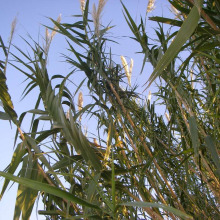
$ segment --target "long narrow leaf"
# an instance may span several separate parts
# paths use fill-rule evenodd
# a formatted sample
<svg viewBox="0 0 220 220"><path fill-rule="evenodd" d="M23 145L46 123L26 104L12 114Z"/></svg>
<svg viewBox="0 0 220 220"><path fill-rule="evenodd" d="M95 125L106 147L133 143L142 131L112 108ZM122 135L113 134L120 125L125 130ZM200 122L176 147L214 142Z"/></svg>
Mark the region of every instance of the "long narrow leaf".
<svg viewBox="0 0 220 220"><path fill-rule="evenodd" d="M153 72L149 78L147 82L148 84L147 89L152 83L163 71L171 62L176 56L178 52L179 52L181 48L186 42L195 30L198 24L198 22L200 18L200 13L197 7L195 6L194 6L191 11L187 18L183 23L183 24L178 32L177 36L176 37L161 59L159 61L156 67Z"/></svg>
<svg viewBox="0 0 220 220"><path fill-rule="evenodd" d="M97 206L88 202L69 193L56 187L54 187L44 183L26 178L19 177L0 171L0 176L4 177L18 183L30 188L40 191L48 193L52 195L56 196L78 204L100 210L101 209Z"/></svg>
<svg viewBox="0 0 220 220"><path fill-rule="evenodd" d="M193 116L189 118L189 124L191 136L193 148L194 148L194 153L196 160L198 159L199 151L199 145L198 130L196 120L194 116Z"/></svg>
<svg viewBox="0 0 220 220"><path fill-rule="evenodd" d="M145 202L129 202L120 204L121 205L127 206L140 207L154 207L164 209L164 210L172 213L179 217L180 217L187 220L188 219L194 219L191 216L179 210L172 207L166 205L153 203Z"/></svg>

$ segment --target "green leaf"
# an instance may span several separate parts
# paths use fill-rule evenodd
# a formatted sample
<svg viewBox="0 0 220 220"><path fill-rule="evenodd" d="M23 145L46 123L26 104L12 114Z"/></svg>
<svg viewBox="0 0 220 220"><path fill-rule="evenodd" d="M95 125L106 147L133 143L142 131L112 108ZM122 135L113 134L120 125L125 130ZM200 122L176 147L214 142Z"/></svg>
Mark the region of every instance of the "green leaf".
<svg viewBox="0 0 220 220"><path fill-rule="evenodd" d="M147 89L157 77L161 75L161 74L166 68L173 60L186 42L195 30L198 24L198 22L200 18L200 14L198 9L195 5L189 14L187 18L183 23L174 40L163 56L159 61L156 67L146 83L148 83Z"/></svg>
<svg viewBox="0 0 220 220"><path fill-rule="evenodd" d="M211 155L213 161L217 168L217 173L220 179L220 162L219 155L216 148L214 143L211 137L211 135L210 137L209 135L205 137L205 142L207 149Z"/></svg>
<svg viewBox="0 0 220 220"><path fill-rule="evenodd" d="M94 168L98 171L100 171L102 167L100 160L99 161L98 157L85 136L82 132L80 128L77 128L74 120L72 114L70 114L70 124L71 126L68 130L68 126L65 126L65 128L64 133L66 129L68 132L65 134L68 141L78 148L85 160L88 162L88 160L89 160ZM71 135L66 136L68 135L66 134L70 132L71 130Z"/></svg>
<svg viewBox="0 0 220 220"><path fill-rule="evenodd" d="M65 84L67 80L70 76L71 75L75 72L73 71L71 71L63 80L59 87L59 102L61 102L63 92L65 85Z"/></svg>
<svg viewBox="0 0 220 220"><path fill-rule="evenodd" d="M124 14L125 20L126 18L127 23L129 26L131 30L136 37L139 42L141 42L141 36L138 28L135 22L132 18L130 14L125 6L122 2L121 0L121 2L123 7L125 11L125 13L127 16L127 18Z"/></svg>
<svg viewBox="0 0 220 220"><path fill-rule="evenodd" d="M11 100L10 94L8 92L8 88L6 84L6 77L2 71L0 71L0 100L2 101L3 107L6 113L10 116L14 123L16 123L17 115L15 111L14 112L14 108Z"/></svg>
<svg viewBox="0 0 220 220"><path fill-rule="evenodd" d="M93 179L92 177L88 183L88 189L86 189L87 201L92 202L96 200L95 195L97 194L98 182L100 178L100 173L96 173L98 174L94 174ZM86 215L89 214L90 209L86 207L85 210L84 214Z"/></svg>
<svg viewBox="0 0 220 220"><path fill-rule="evenodd" d="M0 119L3 120L11 120L11 118L7 113L0 111Z"/></svg>
<svg viewBox="0 0 220 220"><path fill-rule="evenodd" d="M72 40L72 41L80 46L82 46L82 44L81 44L79 39L75 37L69 32L68 32L66 28L63 27L63 25L54 20L50 18L50 20L60 29L55 31L64 35L68 38ZM51 29L50 27L47 28Z"/></svg>
<svg viewBox="0 0 220 220"><path fill-rule="evenodd" d="M113 129L113 123L111 119L109 117L110 122L108 128L107 143L106 151L105 153L104 160L107 161L108 161L111 151L112 145L111 147L112 143Z"/></svg>
<svg viewBox="0 0 220 220"><path fill-rule="evenodd" d="M150 17L149 20L150 20L162 23L169 24L169 25L181 27L181 26L183 23L184 22L173 19L156 16L152 16L154 17Z"/></svg>
<svg viewBox="0 0 220 220"><path fill-rule="evenodd" d="M15 150L13 154L13 156L7 172L11 174L15 174L14 173L18 167L19 165L22 161L23 156L24 156L27 151L24 146L24 143L23 142L19 144L18 145ZM1 199L10 181L7 179L5 179L2 189L0 196L0 200Z"/></svg>
<svg viewBox="0 0 220 220"><path fill-rule="evenodd" d="M194 218L181 211L172 207L166 205L154 203L144 202L128 202L126 203L122 203L119 205L138 207L152 207L161 208L166 211L170 212L176 215L177 216L187 220L189 219L193 219Z"/></svg>
<svg viewBox="0 0 220 220"><path fill-rule="evenodd" d="M7 57L8 55L7 49L5 45L4 44L3 40L2 39L0 35L0 44L1 46L0 47L2 48L4 52L4 56Z"/></svg>
<svg viewBox="0 0 220 220"><path fill-rule="evenodd" d="M51 135L55 134L59 132L60 132L61 129L59 128L51 128L53 129L43 131L36 139L36 142L39 143L41 142Z"/></svg>
<svg viewBox="0 0 220 220"><path fill-rule="evenodd" d="M199 143L198 130L196 120L194 116L191 116L189 119L190 135L191 133L192 145L193 145L195 158L198 159L199 153Z"/></svg>
<svg viewBox="0 0 220 220"><path fill-rule="evenodd" d="M52 195L62 198L75 203L88 207L96 209L101 210L98 206L90 203L67 192L56 187L48 185L49 184L42 183L38 181L33 180L26 178L14 176L14 175L0 171L0 176L11 180L20 184L38 191L45 192Z"/></svg>
<svg viewBox="0 0 220 220"><path fill-rule="evenodd" d="M91 1L86 1L85 9L83 13L83 21L84 27L82 28L85 28L88 24L88 20L89 22L88 18L89 12L89 2Z"/></svg>
<svg viewBox="0 0 220 220"><path fill-rule="evenodd" d="M25 140L27 144L28 145L35 151L36 155L38 155L39 158L42 162L48 169L49 171L53 171L53 169L48 161L40 149L37 145L34 139L25 134L25 136L24 134L26 140ZM54 174L54 177L58 184L59 182L60 186L64 189L65 188L60 180L57 176L58 175Z"/></svg>
<svg viewBox="0 0 220 220"><path fill-rule="evenodd" d="M22 219L29 219L33 209L36 198L37 198L38 192L37 190L34 190L23 185L19 184L16 201L14 216L14 219L19 219L21 213L22 211ZM23 165L20 173L22 177L23 177L41 182L43 177L38 171L37 166L37 160L33 158L33 154L31 153L25 157L23 161Z"/></svg>
<svg viewBox="0 0 220 220"><path fill-rule="evenodd" d="M112 158L111 163L112 173L111 177L112 176L111 182L112 190L112 197L113 209L115 213L116 203L116 194L115 187L116 189L115 184L116 186L115 181L115 173L114 158L114 154L112 149Z"/></svg>
<svg viewBox="0 0 220 220"><path fill-rule="evenodd" d="M74 163L76 162L74 161L80 161L84 158L80 155L72 155L74 156L66 157L65 157L56 162L56 163L51 167L55 170L59 169L64 168Z"/></svg>

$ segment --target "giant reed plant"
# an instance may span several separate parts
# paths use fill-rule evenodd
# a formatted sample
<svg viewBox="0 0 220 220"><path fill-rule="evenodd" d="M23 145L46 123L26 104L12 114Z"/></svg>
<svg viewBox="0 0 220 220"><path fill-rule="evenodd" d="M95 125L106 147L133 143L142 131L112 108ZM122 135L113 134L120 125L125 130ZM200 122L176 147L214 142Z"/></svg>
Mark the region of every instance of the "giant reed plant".
<svg viewBox="0 0 220 220"><path fill-rule="evenodd" d="M140 43L144 55L142 63L149 62L154 66L154 71L148 81L146 87L156 80L158 89L155 95L161 104L165 105L167 119L162 115L156 113L157 103L149 100L141 102L142 98L130 81L133 64L132 60L129 69L126 59L122 57L122 64L115 63L111 51L106 49L110 40L106 34L111 27L102 27L100 19L105 0L100 0L98 6L93 8L93 13L89 14L89 1L81 1L82 14L75 23L63 23L50 19L54 24L54 28L46 27L46 41L44 47L36 42L28 43L33 55L27 55L17 47L18 54L11 54L23 68L11 62L13 66L27 77L28 84L24 90L24 96L28 95L36 86L39 90L38 98L34 108L21 114L19 119L13 107L6 83L5 69L9 52L0 37L1 48L7 59L1 61L0 97L5 112L1 112L1 118L12 120L17 127L16 141L18 142L10 165L0 175L6 178L1 194L2 197L11 180L19 183L14 215L14 219L28 219L38 195L46 208L38 213L51 219L216 219L220 217L219 207L220 175L219 148L219 64L220 9L218 1L184 1L174 0L169 2L180 12L175 19L160 17L151 17L150 19L159 22L156 32L158 38L155 42L150 40L145 31L147 23L141 19L140 26L136 24L123 3L125 18L136 42ZM64 58L73 67L73 71L65 75L49 75L47 68L47 60L50 43L56 31L67 39L70 54ZM80 93L78 106L73 103L73 94L68 87L68 80L75 81L73 74L83 74L87 77L76 88L75 94L82 89L83 84L87 86L92 100L91 104L82 107L82 93ZM85 115L97 120L97 134L93 136L94 141L83 132L82 125ZM30 132L21 131L20 127L27 113L32 115ZM163 22L181 28L173 33L165 34ZM188 58L180 57L180 52L185 50L190 51ZM48 126L39 126L43 120ZM128 81L129 85L125 88L121 87ZM19 166L18 176L14 175ZM175 36L174 42L170 43Z"/></svg>

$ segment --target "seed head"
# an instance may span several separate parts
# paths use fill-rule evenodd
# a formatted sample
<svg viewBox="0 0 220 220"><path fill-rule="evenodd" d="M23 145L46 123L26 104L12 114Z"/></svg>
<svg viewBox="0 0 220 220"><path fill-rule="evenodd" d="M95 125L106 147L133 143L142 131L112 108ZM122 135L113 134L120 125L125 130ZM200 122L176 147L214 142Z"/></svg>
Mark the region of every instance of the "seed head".
<svg viewBox="0 0 220 220"><path fill-rule="evenodd" d="M180 18L180 11L178 11L171 3L171 9L174 14L175 14L175 18Z"/></svg>
<svg viewBox="0 0 220 220"><path fill-rule="evenodd" d="M133 66L134 62L132 58L131 57L130 64L129 72L130 76L131 76L133 68Z"/></svg>
<svg viewBox="0 0 220 220"><path fill-rule="evenodd" d="M171 8L173 12L176 16L180 13L179 12L171 3Z"/></svg>
<svg viewBox="0 0 220 220"><path fill-rule="evenodd" d="M127 62L124 56L119 57L121 58L122 64L126 75L128 80L129 85L131 86L131 75L129 71ZM131 69L131 66L130 67Z"/></svg>
<svg viewBox="0 0 220 220"><path fill-rule="evenodd" d="M66 113L66 119L68 119L69 121L70 115L70 110L68 108L68 111Z"/></svg>
<svg viewBox="0 0 220 220"><path fill-rule="evenodd" d="M15 28L17 23L17 19L16 16L12 22L11 27L11 31L9 41L11 44L12 40L15 30Z"/></svg>
<svg viewBox="0 0 220 220"><path fill-rule="evenodd" d="M170 119L170 115L166 112L165 111L165 115L169 123Z"/></svg>
<svg viewBox="0 0 220 220"><path fill-rule="evenodd" d="M49 33L48 28L46 28L45 33L45 43L44 47L45 53L47 56L49 51L50 45L55 35L57 30L58 30L58 27L55 25L51 34ZM57 21L55 22L60 23L61 19L61 13L58 17Z"/></svg>
<svg viewBox="0 0 220 220"><path fill-rule="evenodd" d="M83 13L85 9L85 5L86 1L84 0L80 0L80 4L81 10Z"/></svg>
<svg viewBox="0 0 220 220"><path fill-rule="evenodd" d="M93 142L97 148L100 148L100 144L99 146L98 142L96 138L93 138Z"/></svg>
<svg viewBox="0 0 220 220"><path fill-rule="evenodd" d="M48 45L49 44L51 40L51 36L49 32L47 26L45 32L45 37L46 45Z"/></svg>
<svg viewBox="0 0 220 220"><path fill-rule="evenodd" d="M147 13L148 13L154 10L155 8L155 0L149 0L148 3L147 9Z"/></svg>
<svg viewBox="0 0 220 220"><path fill-rule="evenodd" d="M193 90L194 88L194 84L193 79L194 81L194 75L192 71L193 70L190 70L191 84Z"/></svg>
<svg viewBox="0 0 220 220"><path fill-rule="evenodd" d="M93 4L93 8L92 15L95 28L95 33L98 38L99 36L100 28L100 24L101 14L105 5L107 1L108 0L99 0L98 9L96 8L95 4Z"/></svg>
<svg viewBox="0 0 220 220"><path fill-rule="evenodd" d="M78 98L78 109L79 111L82 110L83 104L83 96L82 92L80 92Z"/></svg>
<svg viewBox="0 0 220 220"><path fill-rule="evenodd" d="M54 29L51 34L51 40L52 40L56 33L56 31L59 29L55 24ZM59 15L56 22L59 23L61 22L61 14L59 14Z"/></svg>
<svg viewBox="0 0 220 220"><path fill-rule="evenodd" d="M150 102L151 100L152 94L151 96L151 91L149 91L148 98L147 100Z"/></svg>
<svg viewBox="0 0 220 220"><path fill-rule="evenodd" d="M80 92L78 98L78 110L81 111L83 106L83 96L82 92ZM82 115L80 115L79 120L80 122L82 118Z"/></svg>
<svg viewBox="0 0 220 220"><path fill-rule="evenodd" d="M88 127L86 126L84 126L84 133L87 138L88 131Z"/></svg>

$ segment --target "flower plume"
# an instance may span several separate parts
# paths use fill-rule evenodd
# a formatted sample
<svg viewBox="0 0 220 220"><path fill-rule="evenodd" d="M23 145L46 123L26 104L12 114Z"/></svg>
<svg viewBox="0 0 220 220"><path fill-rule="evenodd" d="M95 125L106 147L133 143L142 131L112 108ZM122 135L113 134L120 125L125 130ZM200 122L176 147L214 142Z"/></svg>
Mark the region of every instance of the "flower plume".
<svg viewBox="0 0 220 220"><path fill-rule="evenodd" d="M15 29L17 22L17 18L15 17L11 25L11 29L10 38L9 42L11 43L15 30Z"/></svg>
<svg viewBox="0 0 220 220"><path fill-rule="evenodd" d="M80 3L81 11L84 12L85 8L86 1L84 0L80 0Z"/></svg>
<svg viewBox="0 0 220 220"><path fill-rule="evenodd" d="M155 0L149 0L148 3L147 9L147 13L148 13L154 10L155 8Z"/></svg>
<svg viewBox="0 0 220 220"><path fill-rule="evenodd" d="M83 96L82 92L80 92L78 98L78 109L79 111L82 110L83 104Z"/></svg>
<svg viewBox="0 0 220 220"><path fill-rule="evenodd" d="M169 113L165 112L165 115L168 122L170 121L170 117Z"/></svg>
<svg viewBox="0 0 220 220"><path fill-rule="evenodd" d="M55 35L57 30L58 30L58 28L55 24L53 30L51 34L49 33L48 28L46 28L45 33L45 47L44 45L45 54L48 55L50 45ZM61 19L61 13L58 17L56 22L59 23L60 23Z"/></svg>
<svg viewBox="0 0 220 220"><path fill-rule="evenodd" d="M174 13L176 17L174 18L180 18L180 11L178 10L171 4L171 9L173 13Z"/></svg>
<svg viewBox="0 0 220 220"><path fill-rule="evenodd" d="M83 96L82 92L80 92L78 98L78 110L81 111L83 106ZM82 117L81 114L79 119L81 122Z"/></svg>
<svg viewBox="0 0 220 220"><path fill-rule="evenodd" d="M58 28L55 24L54 29L52 32L51 37L51 41L55 35L57 30L58 30ZM61 14L59 14L59 15L56 22L59 23L60 23L61 19Z"/></svg>
<svg viewBox="0 0 220 220"><path fill-rule="evenodd" d="M124 56L119 57L121 58L122 64L126 75L128 80L129 85L131 86L131 73L133 66L133 60L131 60L130 67L130 71L129 71L127 62Z"/></svg>
<svg viewBox="0 0 220 220"><path fill-rule="evenodd" d="M68 119L69 121L70 117L70 109L68 109L68 111L66 113L66 119Z"/></svg>
<svg viewBox="0 0 220 220"><path fill-rule="evenodd" d="M147 99L150 103L151 99L152 95L151 96L151 91L149 91L148 98Z"/></svg>
<svg viewBox="0 0 220 220"><path fill-rule="evenodd" d="M92 15L95 28L95 33L98 38L99 36L100 28L100 24L101 14L105 5L107 1L108 0L99 0L98 9L96 8L95 4L93 4L93 8Z"/></svg>
<svg viewBox="0 0 220 220"><path fill-rule="evenodd" d="M131 57L130 64L129 72L130 76L131 76L133 68L134 62L132 58Z"/></svg>
<svg viewBox="0 0 220 220"><path fill-rule="evenodd" d="M190 70L191 86L193 90L194 88L194 84L193 79L194 81L194 75L192 70Z"/></svg>

